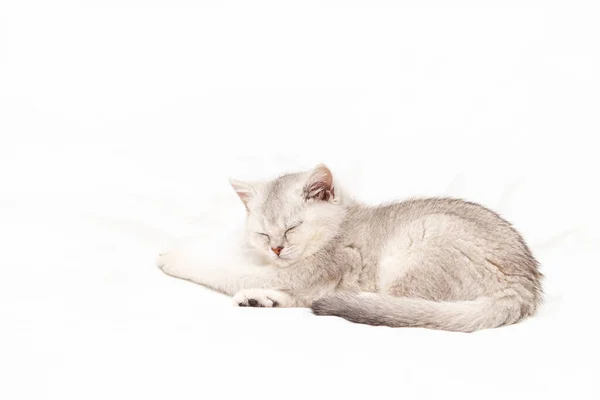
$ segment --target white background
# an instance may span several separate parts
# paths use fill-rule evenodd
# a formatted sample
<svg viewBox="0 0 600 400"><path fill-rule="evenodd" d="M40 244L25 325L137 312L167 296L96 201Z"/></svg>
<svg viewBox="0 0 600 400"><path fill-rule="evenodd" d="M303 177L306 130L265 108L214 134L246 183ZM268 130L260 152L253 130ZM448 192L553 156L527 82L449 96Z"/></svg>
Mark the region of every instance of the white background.
<svg viewBox="0 0 600 400"><path fill-rule="evenodd" d="M481 1L245 1L1 1L0 8L0 399L168 399L445 398L478 399L599 398L598 342L599 214L597 136L600 132L600 27L594 2L504 1L488 7ZM538 315L518 325L469 335L425 330L360 326L335 318L317 318L307 310L235 309L227 298L199 286L164 276L154 265L155 255L177 237L197 233L228 251L224 233L243 222L243 209L227 184L227 177L261 179L321 162L326 162L356 198L372 203L423 195L454 195L478 201L501 212L523 232L542 264L547 299Z"/></svg>

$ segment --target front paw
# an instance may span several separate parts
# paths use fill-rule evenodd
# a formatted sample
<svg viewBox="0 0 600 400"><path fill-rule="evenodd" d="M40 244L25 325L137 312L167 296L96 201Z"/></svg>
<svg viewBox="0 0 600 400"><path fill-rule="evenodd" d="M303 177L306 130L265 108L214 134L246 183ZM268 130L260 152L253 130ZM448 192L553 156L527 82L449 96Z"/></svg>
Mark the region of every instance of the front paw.
<svg viewBox="0 0 600 400"><path fill-rule="evenodd" d="M175 251L168 251L170 252L161 253L156 260L156 264L164 273L173 277L184 279L190 279L191 273L191 267L189 261L185 259L182 255Z"/></svg>
<svg viewBox="0 0 600 400"><path fill-rule="evenodd" d="M234 305L241 307L262 307L269 308L290 306L290 296L277 290L261 289L247 289L239 292L233 296Z"/></svg>

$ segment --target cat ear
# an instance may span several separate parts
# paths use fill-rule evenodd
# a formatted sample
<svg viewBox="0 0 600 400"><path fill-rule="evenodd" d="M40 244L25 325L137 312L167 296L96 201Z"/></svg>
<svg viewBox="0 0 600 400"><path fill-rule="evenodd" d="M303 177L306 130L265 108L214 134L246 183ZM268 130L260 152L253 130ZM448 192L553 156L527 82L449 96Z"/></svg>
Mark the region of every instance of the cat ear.
<svg viewBox="0 0 600 400"><path fill-rule="evenodd" d="M333 200L335 195L334 191L332 174L328 167L323 164L319 164L312 172L304 188L304 196L306 200L314 199L324 201L329 201Z"/></svg>
<svg viewBox="0 0 600 400"><path fill-rule="evenodd" d="M246 182L241 181L230 178L229 177L229 181L231 185L244 204L247 210L248 208L247 204L250 200L256 193L252 185Z"/></svg>

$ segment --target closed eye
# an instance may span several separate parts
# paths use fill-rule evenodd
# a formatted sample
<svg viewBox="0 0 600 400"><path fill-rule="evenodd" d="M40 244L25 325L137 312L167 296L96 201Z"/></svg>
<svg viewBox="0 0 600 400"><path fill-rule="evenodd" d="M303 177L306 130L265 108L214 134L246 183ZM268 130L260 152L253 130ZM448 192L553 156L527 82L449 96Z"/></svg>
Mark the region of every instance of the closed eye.
<svg viewBox="0 0 600 400"><path fill-rule="evenodd" d="M269 235L268 235L264 233L258 232L254 232L258 235L260 235L265 237L269 239L270 239Z"/></svg>
<svg viewBox="0 0 600 400"><path fill-rule="evenodd" d="M299 227L302 223L302 222L299 223L293 226L285 231L284 236L285 236L290 232Z"/></svg>

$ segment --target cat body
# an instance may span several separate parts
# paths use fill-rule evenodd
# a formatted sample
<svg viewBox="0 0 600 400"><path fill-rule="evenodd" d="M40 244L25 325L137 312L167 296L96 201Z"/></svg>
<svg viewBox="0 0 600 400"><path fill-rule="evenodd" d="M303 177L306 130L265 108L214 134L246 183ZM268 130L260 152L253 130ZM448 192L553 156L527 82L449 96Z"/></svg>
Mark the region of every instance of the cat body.
<svg viewBox="0 0 600 400"><path fill-rule="evenodd" d="M272 181L249 183L237 181L230 182L248 210L244 246L240 262L226 265L199 265L192 263L176 249L160 256L158 263L167 274L193 281L233 296L235 305L265 307L311 307L315 314L340 316L354 322L397 327L420 327L466 332L512 324L534 313L541 300L541 278L536 261L518 232L497 214L479 205L458 199L442 198L416 199L379 206L366 206L345 197L334 184L332 175L327 167L321 165L311 171L284 175Z"/></svg>

